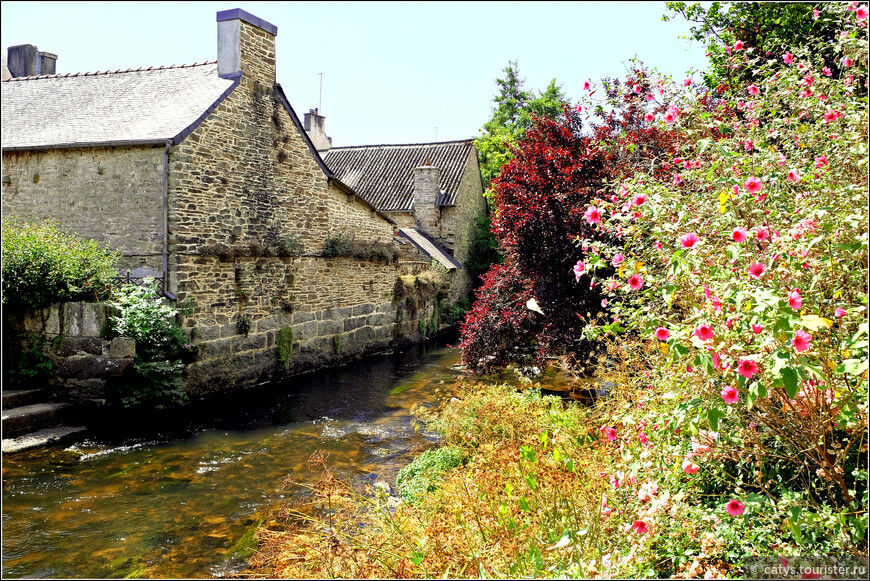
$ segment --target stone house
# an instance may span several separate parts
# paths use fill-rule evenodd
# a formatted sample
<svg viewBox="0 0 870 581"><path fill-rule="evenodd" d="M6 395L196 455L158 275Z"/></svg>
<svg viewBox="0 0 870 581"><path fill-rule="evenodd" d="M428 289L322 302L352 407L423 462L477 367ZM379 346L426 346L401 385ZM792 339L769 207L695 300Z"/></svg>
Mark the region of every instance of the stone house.
<svg viewBox="0 0 870 581"><path fill-rule="evenodd" d="M2 215L32 220L54 219L82 236L96 238L124 255L118 269L134 277L156 276L168 296L187 308L181 322L198 347L198 360L187 367L188 391L193 394L262 382L384 349L397 341L419 339L417 320L432 318L434 304L417 301L409 311L407 291L396 299L397 276L413 276L429 264L418 261L391 263L364 256L325 256L326 240L350 232L360 243L396 246L396 221L360 195L325 163L276 80L275 26L240 9L217 12L217 60L178 66L68 74L49 72L32 61L46 56L34 47L9 52L10 78L2 82Z"/></svg>
<svg viewBox="0 0 870 581"><path fill-rule="evenodd" d="M413 144L332 147L332 139L326 136L324 118L317 110L310 110L304 117L304 126L325 162L340 180L380 211L396 222L401 237L429 259L436 261L449 271L451 303L470 296L472 279L462 266L469 254L478 218L486 214L486 206L477 152L472 139L455 141Z"/></svg>

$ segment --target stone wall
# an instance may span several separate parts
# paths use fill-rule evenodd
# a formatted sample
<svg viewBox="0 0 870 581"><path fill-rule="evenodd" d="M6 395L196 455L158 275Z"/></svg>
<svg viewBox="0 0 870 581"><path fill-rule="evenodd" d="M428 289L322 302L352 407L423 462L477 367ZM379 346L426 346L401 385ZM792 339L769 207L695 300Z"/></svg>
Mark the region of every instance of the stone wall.
<svg viewBox="0 0 870 581"><path fill-rule="evenodd" d="M23 152L3 152L2 213L22 220L39 221L50 218L59 221L63 226L81 236L97 239L124 255L117 267L122 272L129 268L135 276L162 276L163 226L163 147L120 147Z"/></svg>
<svg viewBox="0 0 870 581"><path fill-rule="evenodd" d="M468 257L476 228L476 218L484 216L486 212L486 202L483 196L483 190L476 149L472 149L467 164L467 168L459 187L454 206L442 208L442 230L445 240L445 244L453 250L454 256L459 262L464 263ZM452 282L448 298L453 303L463 298L470 298L472 281L470 276L465 269L457 271Z"/></svg>
<svg viewBox="0 0 870 581"><path fill-rule="evenodd" d="M237 88L182 142L170 150L169 215L171 269L170 286L181 304L190 307L182 323L198 346L198 361L187 367L188 390L195 394L235 386L248 385L332 364L370 352L387 349L394 340L396 310L391 301L397 273L396 265L354 258L330 258L322 256L327 237L342 233L363 241L393 244L393 224L366 204L329 180L285 107L275 87L274 68L247 62L274 54L274 37L242 20L242 77ZM291 336L292 357L279 358L280 337L286 343Z"/></svg>
<svg viewBox="0 0 870 581"><path fill-rule="evenodd" d="M107 341L102 336L110 306L104 303L71 302L55 304L48 308L26 313L21 320L8 320L9 328L4 330L4 341L14 341L19 344L11 346L10 351L27 351L44 339L42 354L53 363L53 378L47 382L53 397L59 401L79 403L89 400L105 400L114 384L123 380L125 373L135 358L135 340L121 336Z"/></svg>

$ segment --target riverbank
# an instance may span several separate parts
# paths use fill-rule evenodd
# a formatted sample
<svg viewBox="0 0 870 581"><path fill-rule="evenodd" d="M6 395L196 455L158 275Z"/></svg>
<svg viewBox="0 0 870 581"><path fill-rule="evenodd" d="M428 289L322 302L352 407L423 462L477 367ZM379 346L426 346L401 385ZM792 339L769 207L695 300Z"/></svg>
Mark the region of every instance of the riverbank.
<svg viewBox="0 0 870 581"><path fill-rule="evenodd" d="M131 575L153 578L223 577L244 569L252 535L259 523L268 525L272 506L295 498L302 503L317 477L306 464L313 451L324 450L337 477L359 484L395 480L397 472L421 450L434 446L438 436L411 428L411 407L419 403L433 404L448 395L444 389L455 381L458 351L445 345L446 337L398 352L368 358L344 367L299 376L260 391L256 399L228 394L178 410L164 410L159 419L129 416L121 427L113 419L99 426L92 426L86 438L66 447L54 446L21 452L3 457L3 578L121 578ZM301 484L284 484L289 473Z"/></svg>
<svg viewBox="0 0 870 581"><path fill-rule="evenodd" d="M747 479L744 465L735 461L725 435L694 429L679 418L692 394L679 395L643 381L621 376L611 394L589 406L541 392L546 382L524 387L462 378L453 389L455 396L438 409L416 410L420 424L441 434L441 456L430 455L394 492L378 486L358 487L338 479L328 460L312 459L322 475L304 509L287 505L258 534L259 547L242 577L301 578L526 578L730 578L751 576L751 567L782 556L796 566L821 566L801 560L808 551L829 555L843 565L866 565L866 545L853 545L848 537L822 533L836 522L824 516L823 508L805 507L797 528L788 524L796 517L787 495L779 499L764 495ZM732 496L736 481L745 492L740 501ZM456 452L460 460L454 468L447 459Z"/></svg>

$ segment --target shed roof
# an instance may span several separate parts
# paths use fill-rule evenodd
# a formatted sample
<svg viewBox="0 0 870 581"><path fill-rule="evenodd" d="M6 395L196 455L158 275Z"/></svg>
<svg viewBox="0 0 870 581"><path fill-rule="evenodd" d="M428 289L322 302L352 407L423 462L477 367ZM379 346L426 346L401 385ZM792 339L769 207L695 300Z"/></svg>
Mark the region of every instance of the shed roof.
<svg viewBox="0 0 870 581"><path fill-rule="evenodd" d="M180 141L231 92L239 80L218 78L216 60L199 64L32 77L19 77L2 81L2 140L4 149L38 149L81 146L134 144L151 142Z"/></svg>
<svg viewBox="0 0 870 581"><path fill-rule="evenodd" d="M346 184L380 211L411 211L413 203L413 169L423 165L427 161L441 170L441 188L443 193L435 203L442 206L454 205L461 181L464 174L473 145L473 140L468 140L414 144L335 147L320 153L324 161L338 179Z"/></svg>

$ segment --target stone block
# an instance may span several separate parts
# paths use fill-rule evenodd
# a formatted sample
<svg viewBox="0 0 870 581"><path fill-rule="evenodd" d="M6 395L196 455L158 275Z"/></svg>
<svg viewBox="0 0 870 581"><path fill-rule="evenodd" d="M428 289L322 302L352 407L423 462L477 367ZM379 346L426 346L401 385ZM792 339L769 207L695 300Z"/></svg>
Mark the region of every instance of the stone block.
<svg viewBox="0 0 870 581"><path fill-rule="evenodd" d="M109 311L109 305L104 303L81 303L81 336L88 337L99 337L106 323Z"/></svg>
<svg viewBox="0 0 870 581"><path fill-rule="evenodd" d="M330 336L340 334L344 331L344 322L341 320L331 320L327 321L320 321L317 325L317 336Z"/></svg>
<svg viewBox="0 0 870 581"><path fill-rule="evenodd" d="M359 328L366 325L366 321L367 317L362 316L346 319L344 322L344 332L349 332Z"/></svg>
<svg viewBox="0 0 870 581"><path fill-rule="evenodd" d="M103 355L103 340L97 337L69 337L63 336L58 343L56 354L62 357L66 357L75 355L79 353L86 353L94 355Z"/></svg>
<svg viewBox="0 0 870 581"><path fill-rule="evenodd" d="M200 362L218 358L231 356L232 352L231 344L232 342L232 338L203 342L198 345L198 354Z"/></svg>
<svg viewBox="0 0 870 581"><path fill-rule="evenodd" d="M367 315L374 312L376 307L373 303L365 303L353 307L352 315L356 317L356 316Z"/></svg>
<svg viewBox="0 0 870 581"><path fill-rule="evenodd" d="M89 355L83 355L81 356L73 356L69 358L61 364L57 372L59 377L77 379L81 380L115 376L121 375L132 360L115 360Z"/></svg>
<svg viewBox="0 0 870 581"><path fill-rule="evenodd" d="M235 354L246 351L265 349L266 345L266 334L251 334L246 337L241 335L232 339L232 352Z"/></svg>
<svg viewBox="0 0 870 581"><path fill-rule="evenodd" d="M113 339L109 342L105 353L108 357L113 359L132 358L136 356L136 343L135 339L126 337L118 337Z"/></svg>
<svg viewBox="0 0 870 581"><path fill-rule="evenodd" d="M322 320L327 321L342 320L351 316L353 311L353 307L331 307L324 310L322 316Z"/></svg>
<svg viewBox="0 0 870 581"><path fill-rule="evenodd" d="M316 317L315 313L311 312L294 312L292 316L292 321L294 325L301 323L305 323L311 321L315 321Z"/></svg>
<svg viewBox="0 0 870 581"><path fill-rule="evenodd" d="M195 327L196 333L196 341L212 341L220 338L220 327L213 325L203 325Z"/></svg>
<svg viewBox="0 0 870 581"><path fill-rule="evenodd" d="M372 313L366 317L366 324L370 326L377 327L383 326L390 325L394 322L394 314L390 313Z"/></svg>

